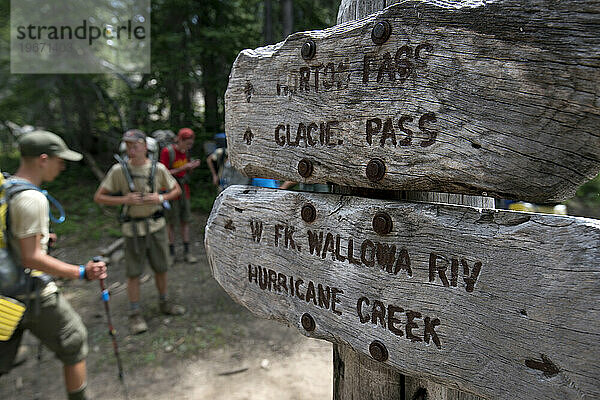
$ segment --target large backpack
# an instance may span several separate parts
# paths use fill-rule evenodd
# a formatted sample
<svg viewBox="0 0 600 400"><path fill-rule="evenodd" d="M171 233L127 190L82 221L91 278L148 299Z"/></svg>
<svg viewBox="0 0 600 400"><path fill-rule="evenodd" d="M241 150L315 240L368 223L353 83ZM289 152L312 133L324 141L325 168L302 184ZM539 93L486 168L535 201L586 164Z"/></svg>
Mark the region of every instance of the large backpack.
<svg viewBox="0 0 600 400"><path fill-rule="evenodd" d="M50 211L50 219L56 223L62 223L65 219L64 211L61 205L51 196L44 190L26 181L17 178L13 178L0 174L0 295L12 297L27 294L31 291L32 287L31 276L22 266L17 264L11 250L8 245L8 239L11 234L10 229L10 224L9 203L13 196L26 190L35 190L44 194L47 198L60 212L60 217L56 219ZM47 283L51 278L47 275L39 273L35 278Z"/></svg>
<svg viewBox="0 0 600 400"><path fill-rule="evenodd" d="M176 137L175 133L170 130L157 130L152 133L151 136L157 143L157 158L160 158L161 153L164 148L168 148L169 156L169 163L167 166L170 170L175 159L175 152L173 146L175 142Z"/></svg>
<svg viewBox="0 0 600 400"><path fill-rule="evenodd" d="M215 151L216 155L216 161L219 180L219 192L232 185L251 185L252 179L243 175L233 167L228 159L228 152L227 148L220 148Z"/></svg>

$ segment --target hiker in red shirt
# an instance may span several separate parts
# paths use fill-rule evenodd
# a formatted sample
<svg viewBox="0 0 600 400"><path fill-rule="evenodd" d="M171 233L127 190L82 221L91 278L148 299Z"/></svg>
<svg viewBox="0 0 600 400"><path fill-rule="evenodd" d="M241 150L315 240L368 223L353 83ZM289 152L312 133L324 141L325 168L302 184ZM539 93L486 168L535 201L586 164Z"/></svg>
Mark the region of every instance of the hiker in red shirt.
<svg viewBox="0 0 600 400"><path fill-rule="evenodd" d="M175 143L162 149L160 157L160 162L164 164L173 176L177 180L183 191L182 195L178 198L171 201L171 209L165 211L168 227L169 247L171 256L175 257L175 250L174 246L175 236L175 224L179 223L184 246L184 260L189 263L193 263L198 260L190 253L189 246L189 222L191 217L190 204L190 191L188 183L191 171L200 165L200 160L190 160L188 156L188 152L192 147L194 143L194 132L189 128L181 128L178 133L177 138Z"/></svg>

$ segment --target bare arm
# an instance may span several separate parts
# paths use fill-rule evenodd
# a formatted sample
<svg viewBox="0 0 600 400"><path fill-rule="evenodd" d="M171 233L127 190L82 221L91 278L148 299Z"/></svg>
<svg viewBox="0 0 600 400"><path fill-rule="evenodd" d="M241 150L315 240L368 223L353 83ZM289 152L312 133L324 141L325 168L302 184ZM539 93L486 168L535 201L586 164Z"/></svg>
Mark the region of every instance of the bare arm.
<svg viewBox="0 0 600 400"><path fill-rule="evenodd" d="M42 235L38 234L28 237L19 239L19 243L21 252L21 256L24 267L32 268L49 274L53 276L74 279L78 279L80 274L78 265L69 264L55 258L46 254L42 251L40 241ZM88 261L85 267L85 274L87 278L91 280L98 279L103 279L107 277L106 270L106 266L104 262L98 262Z"/></svg>
<svg viewBox="0 0 600 400"><path fill-rule="evenodd" d="M294 181L285 181L285 182L281 184L279 188L282 189L289 189L296 185L298 183Z"/></svg>
<svg viewBox="0 0 600 400"><path fill-rule="evenodd" d="M211 173L214 186L218 186L219 184L219 180L217 172L215 167L213 158L212 158L210 154L206 159L207 164Z"/></svg>

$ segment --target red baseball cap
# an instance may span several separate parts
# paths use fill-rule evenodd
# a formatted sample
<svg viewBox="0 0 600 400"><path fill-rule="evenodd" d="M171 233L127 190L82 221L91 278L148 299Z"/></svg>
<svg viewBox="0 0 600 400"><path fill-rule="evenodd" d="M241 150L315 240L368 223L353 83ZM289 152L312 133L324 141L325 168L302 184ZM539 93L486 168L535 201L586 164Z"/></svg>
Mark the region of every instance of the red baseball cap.
<svg viewBox="0 0 600 400"><path fill-rule="evenodd" d="M178 138L184 140L191 138L193 138L195 135L192 129L188 128L181 128L178 132Z"/></svg>

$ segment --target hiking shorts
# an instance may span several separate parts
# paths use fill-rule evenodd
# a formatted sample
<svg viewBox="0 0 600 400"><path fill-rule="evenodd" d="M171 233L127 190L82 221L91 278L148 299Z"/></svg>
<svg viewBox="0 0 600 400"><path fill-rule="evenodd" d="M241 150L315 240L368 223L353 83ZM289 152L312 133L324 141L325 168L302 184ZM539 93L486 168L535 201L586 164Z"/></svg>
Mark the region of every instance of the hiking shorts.
<svg viewBox="0 0 600 400"><path fill-rule="evenodd" d="M65 298L60 293L56 292L40 298L39 311L36 298L31 301L21 323L9 340L4 342L0 342L0 374L4 374L10 371L24 332L27 329L42 342L45 346L51 350L64 365L73 365L85 359L88 353L87 330L80 317Z"/></svg>
<svg viewBox="0 0 600 400"><path fill-rule="evenodd" d="M168 247L168 243L166 231L166 227L164 225L161 229L146 236L132 237L125 237L125 252L126 274L128 278L135 278L141 276L145 267L147 259L152 269L155 273L166 273L171 261Z"/></svg>
<svg viewBox="0 0 600 400"><path fill-rule="evenodd" d="M191 218L190 199L186 197L183 193L179 198L170 202L171 208L170 210L164 210L166 219L168 224L173 225L190 222Z"/></svg>

